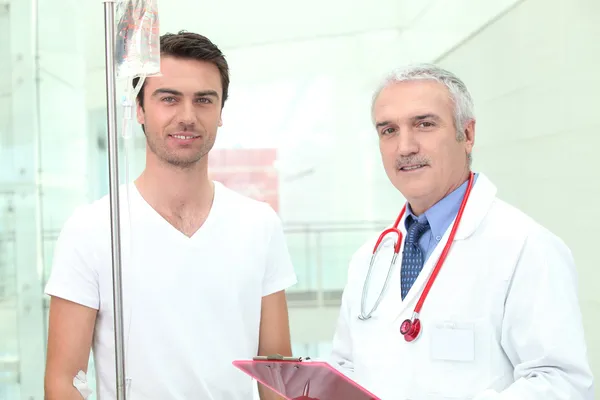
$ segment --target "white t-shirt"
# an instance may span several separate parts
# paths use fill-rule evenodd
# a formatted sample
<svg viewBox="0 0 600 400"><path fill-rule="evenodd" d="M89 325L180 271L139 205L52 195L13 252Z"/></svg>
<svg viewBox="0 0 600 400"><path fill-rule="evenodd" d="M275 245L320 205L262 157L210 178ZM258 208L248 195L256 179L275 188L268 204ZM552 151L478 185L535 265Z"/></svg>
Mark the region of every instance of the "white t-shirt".
<svg viewBox="0 0 600 400"><path fill-rule="evenodd" d="M247 359L257 355L262 297L288 288L297 282L285 241L280 219L269 205L241 196L216 181L213 207L204 225L190 238L173 227L144 200L133 184L129 185L130 208L127 204L126 186L121 186L121 240L126 376L132 380L128 399L182 399L248 400L252 398L253 386L252 379L231 365L235 359ZM52 270L46 289L48 295L60 297L98 310L93 342L98 400L115 399L115 372L112 270L109 197L107 196L95 202L77 209L65 224L56 245Z"/></svg>

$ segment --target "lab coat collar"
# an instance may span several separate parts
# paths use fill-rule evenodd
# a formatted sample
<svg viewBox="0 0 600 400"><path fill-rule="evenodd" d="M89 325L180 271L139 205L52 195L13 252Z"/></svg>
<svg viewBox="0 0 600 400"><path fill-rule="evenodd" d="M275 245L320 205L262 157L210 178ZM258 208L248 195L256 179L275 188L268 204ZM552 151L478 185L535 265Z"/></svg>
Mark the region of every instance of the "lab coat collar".
<svg viewBox="0 0 600 400"><path fill-rule="evenodd" d="M483 220L495 200L497 192L497 188L483 173L479 173L477 181L473 186L471 193L466 205L460 224L456 233L455 240L462 240L466 239L474 233Z"/></svg>
<svg viewBox="0 0 600 400"><path fill-rule="evenodd" d="M415 216L411 209L410 204L406 205L407 220L409 216L422 223L428 222L432 233L433 237L443 237L449 226L451 226L458 212L466 191L468 184L468 180L466 180L461 185L439 201L419 216ZM475 182L477 181L479 173L475 173Z"/></svg>

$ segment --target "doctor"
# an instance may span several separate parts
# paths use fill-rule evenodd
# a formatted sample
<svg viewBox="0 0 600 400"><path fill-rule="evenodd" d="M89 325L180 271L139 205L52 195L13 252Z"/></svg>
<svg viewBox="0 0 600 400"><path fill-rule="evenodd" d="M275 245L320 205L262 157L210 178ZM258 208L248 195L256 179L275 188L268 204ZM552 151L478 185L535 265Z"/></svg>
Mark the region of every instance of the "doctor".
<svg viewBox="0 0 600 400"><path fill-rule="evenodd" d="M352 257L333 345L333 364L382 399L568 400L593 400L593 378L588 363L580 309L578 305L576 268L570 251L561 239L515 208L496 197L496 187L483 173L472 174L470 167L475 135L475 123L472 100L463 82L451 73L432 65L417 65L391 73L374 96L372 111L384 167L391 182L408 201L397 221L400 239L397 260L392 260L398 232L390 231L383 238L371 271L369 267L378 236L364 244Z"/></svg>

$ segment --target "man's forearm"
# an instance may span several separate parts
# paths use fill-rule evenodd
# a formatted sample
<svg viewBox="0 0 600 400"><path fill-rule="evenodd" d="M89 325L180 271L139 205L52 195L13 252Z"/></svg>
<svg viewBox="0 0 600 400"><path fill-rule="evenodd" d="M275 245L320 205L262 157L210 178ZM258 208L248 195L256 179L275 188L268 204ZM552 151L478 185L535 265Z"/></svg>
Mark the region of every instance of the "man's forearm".
<svg viewBox="0 0 600 400"><path fill-rule="evenodd" d="M47 382L45 386L45 393L44 400L82 400L83 397L77 388L73 385L73 378L63 378L59 379L57 378L52 380L52 382Z"/></svg>

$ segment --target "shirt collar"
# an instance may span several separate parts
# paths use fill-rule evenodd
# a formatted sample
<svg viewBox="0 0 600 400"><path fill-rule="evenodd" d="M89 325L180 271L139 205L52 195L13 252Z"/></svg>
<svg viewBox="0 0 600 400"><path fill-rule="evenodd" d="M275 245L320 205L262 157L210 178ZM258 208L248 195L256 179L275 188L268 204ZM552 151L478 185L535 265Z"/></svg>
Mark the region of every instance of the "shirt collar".
<svg viewBox="0 0 600 400"><path fill-rule="evenodd" d="M414 215L409 204L407 204L407 217L410 216L412 219L422 223L428 222L433 236L437 238L441 238L452 223L458 212L468 185L468 179L460 186L438 202L418 217ZM408 218L404 221L408 230L408 228L411 221ZM477 180L477 173L473 179Z"/></svg>

